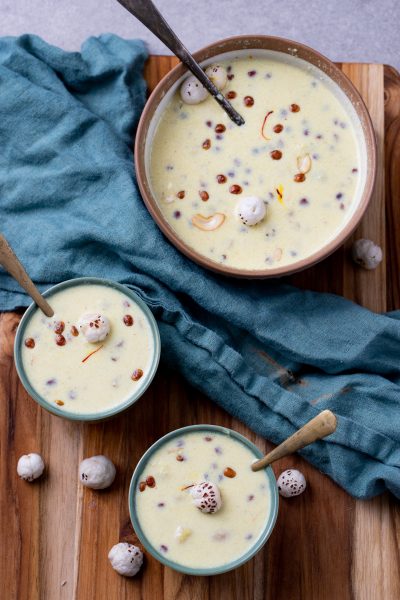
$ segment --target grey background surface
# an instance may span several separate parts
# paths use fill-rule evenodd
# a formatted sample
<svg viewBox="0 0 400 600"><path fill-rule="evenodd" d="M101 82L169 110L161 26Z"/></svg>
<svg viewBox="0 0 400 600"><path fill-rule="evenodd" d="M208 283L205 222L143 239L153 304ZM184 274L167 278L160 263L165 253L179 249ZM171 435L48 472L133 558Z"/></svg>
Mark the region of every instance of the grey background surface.
<svg viewBox="0 0 400 600"><path fill-rule="evenodd" d="M154 0L158 7L184 42L192 51L220 38L235 34L252 33L277 35L295 39L310 45L333 60L388 63L400 69L400 0L187 0ZM113 32L127 38L140 37L146 40L152 53L169 53L160 42L114 0L0 0L0 35L17 35L28 32L38 34L51 43L69 50L77 50L86 37L104 32Z"/></svg>

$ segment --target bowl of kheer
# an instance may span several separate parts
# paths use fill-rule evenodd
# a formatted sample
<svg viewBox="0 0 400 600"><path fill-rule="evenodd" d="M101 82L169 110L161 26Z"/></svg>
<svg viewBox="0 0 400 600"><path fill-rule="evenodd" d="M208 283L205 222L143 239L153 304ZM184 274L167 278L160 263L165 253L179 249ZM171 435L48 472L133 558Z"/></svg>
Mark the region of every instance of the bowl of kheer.
<svg viewBox="0 0 400 600"><path fill-rule="evenodd" d="M43 294L54 310L54 317L46 317L34 303L29 307L22 318L17 331L14 347L15 363L19 377L29 395L50 412L65 418L81 421L97 421L113 416L130 406L141 397L152 381L158 366L160 351L160 340L157 324L148 307L138 295L125 286L103 279L88 277L66 281L54 286Z"/></svg>
<svg viewBox="0 0 400 600"><path fill-rule="evenodd" d="M161 230L180 251L197 263L216 272L241 277L261 278L288 274L305 268L321 260L338 248L355 229L366 209L373 190L376 166L376 144L371 120L361 96L346 76L328 59L312 49L296 42L270 36L238 36L219 41L195 53L195 57L216 85L246 121L241 127L233 123L217 103L187 71L182 65L178 65L163 78L150 97L141 118L136 137L135 164L138 181L145 204Z"/></svg>
<svg viewBox="0 0 400 600"><path fill-rule="evenodd" d="M274 528L278 511L278 490L271 466L254 473L250 465L262 456L262 452L246 438L234 431L220 426L210 425L192 425L171 432L155 442L141 458L132 477L129 494L129 506L132 523L137 535L147 551L164 564L178 571L193 575L214 575L237 568L252 558L266 542Z"/></svg>

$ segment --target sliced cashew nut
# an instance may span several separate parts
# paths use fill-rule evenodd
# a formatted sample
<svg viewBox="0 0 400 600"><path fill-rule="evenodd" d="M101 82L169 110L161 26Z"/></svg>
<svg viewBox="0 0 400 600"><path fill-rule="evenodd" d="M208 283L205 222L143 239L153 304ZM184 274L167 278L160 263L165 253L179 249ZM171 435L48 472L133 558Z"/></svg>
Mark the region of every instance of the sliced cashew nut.
<svg viewBox="0 0 400 600"><path fill-rule="evenodd" d="M223 213L216 213L208 217L204 217L202 214L197 214L192 217L192 222L194 226L202 230L207 231L211 231L216 229L222 225L226 218Z"/></svg>
<svg viewBox="0 0 400 600"><path fill-rule="evenodd" d="M303 174L307 174L311 169L312 165L312 161L310 155L308 154L304 154L306 155L299 156L297 159L297 167L299 172Z"/></svg>

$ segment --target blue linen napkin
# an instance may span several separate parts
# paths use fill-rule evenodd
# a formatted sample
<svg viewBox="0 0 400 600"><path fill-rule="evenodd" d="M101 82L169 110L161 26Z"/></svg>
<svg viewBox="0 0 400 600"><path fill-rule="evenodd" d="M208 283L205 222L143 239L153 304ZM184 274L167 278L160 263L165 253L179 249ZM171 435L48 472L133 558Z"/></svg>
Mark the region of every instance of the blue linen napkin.
<svg viewBox="0 0 400 600"><path fill-rule="evenodd" d="M80 53L66 53L29 34L18 38L0 38L0 228L42 291L58 281L85 275L110 278L130 286L149 304L158 321L163 344L162 359L180 371L190 382L260 434L277 444L324 408L330 408L339 416L337 431L326 440L315 443L301 452L312 464L329 475L354 496L366 498L388 489L400 498L400 312L378 316L338 296L301 291L279 282L232 281L207 272L184 257L165 239L149 215L137 191L133 166L132 138L146 97L142 69L147 54L142 41L126 41L110 34L86 40ZM6 273L0 269L0 310L9 310L29 304L29 299Z"/></svg>

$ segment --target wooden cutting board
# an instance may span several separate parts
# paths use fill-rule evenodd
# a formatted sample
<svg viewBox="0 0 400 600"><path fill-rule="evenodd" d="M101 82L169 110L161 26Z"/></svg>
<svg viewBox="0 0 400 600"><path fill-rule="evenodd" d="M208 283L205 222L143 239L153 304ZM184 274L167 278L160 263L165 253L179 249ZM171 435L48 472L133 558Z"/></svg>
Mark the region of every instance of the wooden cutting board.
<svg viewBox="0 0 400 600"><path fill-rule="evenodd" d="M107 557L109 548L119 541L136 541L128 516L127 495L131 474L140 456L151 443L168 431L192 423L217 423L236 429L254 441L264 450L271 447L199 393L190 388L180 377L161 369L153 385L137 404L114 420L96 426L70 423L48 414L29 398L18 381L12 357L13 339L19 319L18 314L1 314L0 319L0 586L0 597L9 600L104 600L108 599L183 600L231 599L252 600L398 600L400 596L400 504L388 494L369 501L356 501L299 457L282 460L273 467L276 473L288 467L299 467L305 474L309 483L306 493L298 498L282 501L277 525L265 549L246 565L234 572L210 578L195 578L174 573L148 556L142 573L134 579L121 578L110 567ZM378 145L378 175L375 193L367 213L354 237L372 238L384 248L385 260L375 272L366 272L354 267L348 257L350 242L321 264L290 279L295 285L341 294L379 312L400 308L400 224L400 78L393 68L372 64L341 64L341 68L359 89L369 108L376 130ZM117 479L109 491L98 492L83 488L78 482L77 467L81 458L100 453L108 455L118 467ZM47 467L45 478L32 484L19 480L15 472L19 455L37 450L44 456ZM169 57L151 57L145 69L150 90L177 61Z"/></svg>

